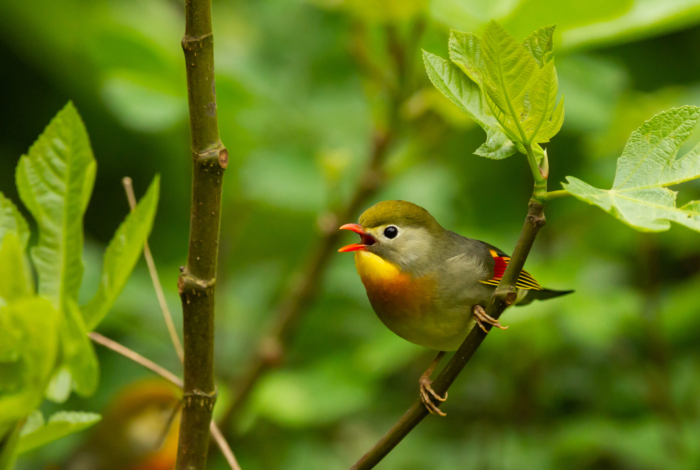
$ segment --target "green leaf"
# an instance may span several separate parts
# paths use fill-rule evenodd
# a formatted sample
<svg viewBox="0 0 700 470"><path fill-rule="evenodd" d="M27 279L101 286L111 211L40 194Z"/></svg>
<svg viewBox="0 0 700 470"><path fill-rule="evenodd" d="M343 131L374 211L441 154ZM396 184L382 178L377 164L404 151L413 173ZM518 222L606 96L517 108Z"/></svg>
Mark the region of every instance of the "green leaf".
<svg viewBox="0 0 700 470"><path fill-rule="evenodd" d="M19 443L17 451L20 454L42 446L71 434L78 432L87 428L100 421L101 417L99 414L83 412L58 412L50 417L48 422L44 424L42 416L40 424L38 421L32 423L29 419L22 429Z"/></svg>
<svg viewBox="0 0 700 470"><path fill-rule="evenodd" d="M470 33L466 33L453 30L450 33L449 44L448 42L450 60L455 64L473 81L481 87L483 80L483 74L484 66L481 48L481 40L476 34Z"/></svg>
<svg viewBox="0 0 700 470"><path fill-rule="evenodd" d="M23 250L26 247L30 233L27 222L10 199L4 197L4 196L0 191L0 243L1 243L6 233L15 233L20 241Z"/></svg>
<svg viewBox="0 0 700 470"><path fill-rule="evenodd" d="M568 184L564 184L565 189L578 198L599 207L638 230L647 231L659 231L668 230L672 221L700 231L700 201L693 201L680 208L676 207L676 192L665 187L700 177L700 144L677 160L676 154L689 137L700 118L700 107L686 106L658 114L632 134L618 162L615 180L611 190L597 189L576 178L568 177Z"/></svg>
<svg viewBox="0 0 700 470"><path fill-rule="evenodd" d="M14 385L11 390L6 390L0 394L0 424L17 421L29 415L42 402L44 393L56 364L59 343L58 332L59 315L47 299L36 296L18 300L0 308L0 324L11 325L10 329L4 328L0 329L0 345L12 340L16 345L16 359L9 369L4 371L11 373L11 377L3 376L3 382L12 381Z"/></svg>
<svg viewBox="0 0 700 470"><path fill-rule="evenodd" d="M99 364L91 341L88 336L88 332L78 306L74 301L69 301L64 312L64 317L60 327L63 358L63 363L72 376L73 389L82 396L89 396L93 394L97 387L99 379Z"/></svg>
<svg viewBox="0 0 700 470"><path fill-rule="evenodd" d="M92 191L96 166L85 127L73 104L69 103L53 119L29 150L28 154L21 157L16 174L18 191L22 200L37 222L39 229L39 244L30 251L39 276L39 293L49 299L58 310L67 299L77 299L83 272L82 254L83 236L82 219Z"/></svg>
<svg viewBox="0 0 700 470"><path fill-rule="evenodd" d="M97 293L87 305L82 308L82 314L89 332L93 330L108 312L123 289L133 269L141 254L144 245L151 230L157 207L159 191L159 177L156 176L147 192L135 209L126 218L116 232L105 253L100 284Z"/></svg>
<svg viewBox="0 0 700 470"><path fill-rule="evenodd" d="M553 58L553 43L552 38L557 25L549 25L539 29L529 36L523 41L523 45L533 57L539 66L542 67Z"/></svg>
<svg viewBox="0 0 700 470"><path fill-rule="evenodd" d="M14 466L18 453L18 445L20 437L20 431L22 427L22 421L17 421L4 436L0 436L0 470L11 470Z"/></svg>
<svg viewBox="0 0 700 470"><path fill-rule="evenodd" d="M507 138L500 130L497 122L492 115L486 113L482 101L482 94L478 84L467 77L459 67L448 61L428 52L424 51L423 55L427 74L434 85L439 90L461 110L468 115L487 132L487 143L481 146L477 151L478 155L496 159L505 158L515 153L513 146Z"/></svg>
<svg viewBox="0 0 700 470"><path fill-rule="evenodd" d="M8 232L0 242L0 287L0 298L9 303L13 301L33 294L33 289L30 269L26 262L22 244L14 232Z"/></svg>
<svg viewBox="0 0 700 470"><path fill-rule="evenodd" d="M554 66L552 61L546 61L541 69L532 54L506 31L495 22L491 22L485 31L482 43L484 65L486 72L485 88L488 105L507 136L512 140L526 145L546 142L558 132L563 122L563 103L556 105L558 83Z"/></svg>

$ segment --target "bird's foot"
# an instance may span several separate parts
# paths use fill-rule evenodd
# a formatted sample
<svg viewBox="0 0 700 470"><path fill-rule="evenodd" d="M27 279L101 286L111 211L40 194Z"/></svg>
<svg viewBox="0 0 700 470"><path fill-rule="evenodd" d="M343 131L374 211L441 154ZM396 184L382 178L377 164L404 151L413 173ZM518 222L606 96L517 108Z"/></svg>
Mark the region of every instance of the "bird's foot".
<svg viewBox="0 0 700 470"><path fill-rule="evenodd" d="M430 380L429 375L424 374L419 380L420 392L421 400L427 409L432 414L436 414L440 416L446 416L446 413L442 412L436 405L433 400L434 399L440 402L445 402L448 397L448 393L446 391L444 397L442 397L433 390L431 385L432 381Z"/></svg>
<svg viewBox="0 0 700 470"><path fill-rule="evenodd" d="M483 307L479 305L475 305L473 308L473 314L479 327L486 333L490 332L485 328L484 323L488 324L503 330L508 329L508 326L504 326L500 324L499 320L495 319L487 314Z"/></svg>

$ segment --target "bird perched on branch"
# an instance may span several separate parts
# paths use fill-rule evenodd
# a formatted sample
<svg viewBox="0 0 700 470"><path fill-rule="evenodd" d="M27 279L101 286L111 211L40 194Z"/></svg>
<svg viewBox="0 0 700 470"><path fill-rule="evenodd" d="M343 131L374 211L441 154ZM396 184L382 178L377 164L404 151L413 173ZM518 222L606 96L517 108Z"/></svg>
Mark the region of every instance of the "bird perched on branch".
<svg viewBox="0 0 700 470"><path fill-rule="evenodd" d="M430 375L446 351L458 349L470 331L477 325L488 334L487 325L507 329L487 314L484 308L490 300L511 259L505 252L487 243L465 237L443 228L428 211L421 207L406 201L383 201L368 209L360 216L359 224L345 224L340 229L353 231L361 237L360 242L343 247L339 252L355 252L355 264L373 309L384 324L397 335L413 343L441 351L419 381L421 398L430 413L444 415L430 398L445 402L447 394L442 398L431 387ZM527 272L523 270L516 284L517 294L516 304L522 305L538 300L553 298L572 292L545 289Z"/></svg>

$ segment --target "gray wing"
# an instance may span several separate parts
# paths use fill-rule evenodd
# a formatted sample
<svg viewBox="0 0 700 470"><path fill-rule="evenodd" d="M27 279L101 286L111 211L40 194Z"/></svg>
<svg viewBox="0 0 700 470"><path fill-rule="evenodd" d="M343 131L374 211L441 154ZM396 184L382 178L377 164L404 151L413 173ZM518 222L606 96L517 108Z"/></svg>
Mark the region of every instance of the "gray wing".
<svg viewBox="0 0 700 470"><path fill-rule="evenodd" d="M453 232L448 232L448 241L444 247L444 252L437 258L443 260L442 264L438 269L440 282L437 289L437 298L444 308L465 307L471 309L472 305L485 303L492 295L494 287L483 284L479 282L493 278L494 264L493 256L489 252L490 246L480 241L467 238Z"/></svg>

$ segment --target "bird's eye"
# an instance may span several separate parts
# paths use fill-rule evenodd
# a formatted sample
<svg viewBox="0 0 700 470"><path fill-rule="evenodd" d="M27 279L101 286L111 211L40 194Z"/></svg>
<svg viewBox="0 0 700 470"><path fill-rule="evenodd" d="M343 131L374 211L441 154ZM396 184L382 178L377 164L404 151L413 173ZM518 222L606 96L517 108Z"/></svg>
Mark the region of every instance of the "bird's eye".
<svg viewBox="0 0 700 470"><path fill-rule="evenodd" d="M384 231L384 236L387 238L391 239L395 238L398 234L398 230L397 227L393 226L388 226Z"/></svg>

